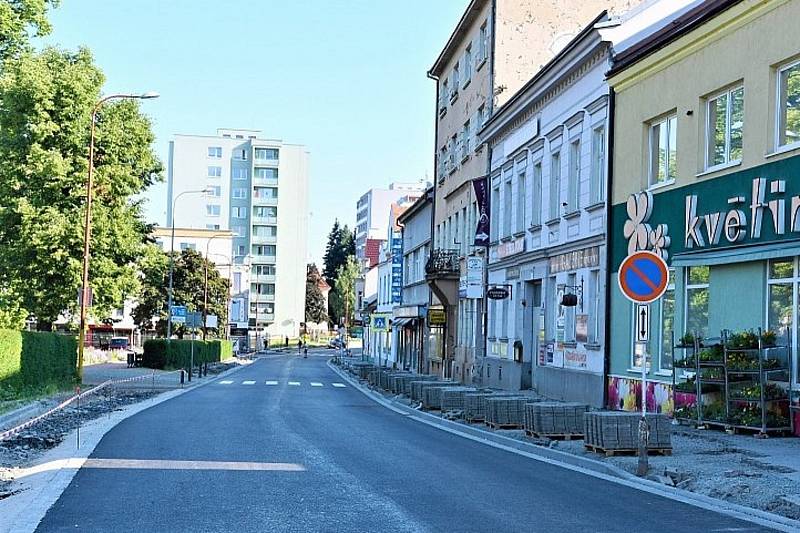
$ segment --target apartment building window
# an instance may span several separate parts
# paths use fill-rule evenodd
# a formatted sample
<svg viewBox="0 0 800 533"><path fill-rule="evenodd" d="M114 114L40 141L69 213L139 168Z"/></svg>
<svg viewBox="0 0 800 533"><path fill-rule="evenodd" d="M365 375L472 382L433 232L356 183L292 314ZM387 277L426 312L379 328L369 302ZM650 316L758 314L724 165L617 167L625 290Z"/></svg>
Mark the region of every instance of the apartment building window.
<svg viewBox="0 0 800 533"><path fill-rule="evenodd" d="M532 225L540 225L542 221L541 217L542 203L542 163L541 160L533 164L532 181Z"/></svg>
<svg viewBox="0 0 800 533"><path fill-rule="evenodd" d="M243 219L247 218L247 208L240 206L235 206L231 208L231 214L232 218L239 219Z"/></svg>
<svg viewBox="0 0 800 533"><path fill-rule="evenodd" d="M210 185L206 186L207 194L210 197L220 197L221 195L221 186L215 185Z"/></svg>
<svg viewBox="0 0 800 533"><path fill-rule="evenodd" d="M248 159L247 154L247 149L236 148L238 149L233 150L233 159L240 161L245 161Z"/></svg>
<svg viewBox="0 0 800 533"><path fill-rule="evenodd" d="M246 254L246 245L237 245L236 252L236 257L244 257Z"/></svg>
<svg viewBox="0 0 800 533"><path fill-rule="evenodd" d="M451 102L457 98L459 90L460 78L460 69L458 61L454 66L452 71L451 90L450 96Z"/></svg>
<svg viewBox="0 0 800 533"><path fill-rule="evenodd" d="M261 179L278 179L278 168L255 168L254 172L256 178Z"/></svg>
<svg viewBox="0 0 800 533"><path fill-rule="evenodd" d="M794 145L800 143L800 62L796 62L780 69L778 77L778 137L777 141L778 147Z"/></svg>
<svg viewBox="0 0 800 533"><path fill-rule="evenodd" d="M257 206L253 208L253 213L254 217L264 218L273 217L277 217L277 207L271 206Z"/></svg>
<svg viewBox="0 0 800 533"><path fill-rule="evenodd" d="M469 155L470 151L470 122L468 119L463 126L461 137L461 158L463 162Z"/></svg>
<svg viewBox="0 0 800 533"><path fill-rule="evenodd" d="M276 273L276 269L275 265L254 265L254 274L257 276L274 276Z"/></svg>
<svg viewBox="0 0 800 533"><path fill-rule="evenodd" d="M278 149L270 148L255 148L255 158L258 160L278 160L279 153Z"/></svg>
<svg viewBox="0 0 800 533"><path fill-rule="evenodd" d="M206 229L213 230L218 230L220 229L220 225L218 224L206 224Z"/></svg>
<svg viewBox="0 0 800 533"><path fill-rule="evenodd" d="M253 236L262 237L275 237L277 234L277 226L258 225L254 225L253 228Z"/></svg>
<svg viewBox="0 0 800 533"><path fill-rule="evenodd" d="M526 179L525 170L523 169L517 174L517 184L518 182L517 191L517 219L516 232L522 232L525 230L525 220L526 212L525 208L526 202Z"/></svg>
<svg viewBox="0 0 800 533"><path fill-rule="evenodd" d="M231 227L232 233L237 237L245 237L246 235L246 230L244 226L240 225L235 225Z"/></svg>
<svg viewBox="0 0 800 533"><path fill-rule="evenodd" d="M551 221L560 217L560 180L561 169L560 152L555 152L551 154L550 169L550 197L549 214Z"/></svg>
<svg viewBox="0 0 800 533"><path fill-rule="evenodd" d="M479 34L478 63L478 69L488 58L488 51L489 47L488 36L488 21L486 21L481 25Z"/></svg>
<svg viewBox="0 0 800 533"><path fill-rule="evenodd" d="M686 288L686 326L685 330L689 332L696 333L702 337L706 337L708 326L709 300L709 266L688 267L686 275L687 279Z"/></svg>
<svg viewBox="0 0 800 533"><path fill-rule="evenodd" d="M222 173L222 168L219 166L208 166L207 169L207 173L208 177L221 177Z"/></svg>
<svg viewBox="0 0 800 533"><path fill-rule="evenodd" d="M581 149L580 140L575 140L570 144L569 161L568 191L567 210L571 213L577 211L579 207L580 187L580 167L581 163L580 150Z"/></svg>
<svg viewBox="0 0 800 533"><path fill-rule="evenodd" d="M251 283L251 292L257 293L259 295L275 295L275 285L268 283Z"/></svg>
<svg viewBox="0 0 800 533"><path fill-rule="evenodd" d="M233 178L237 180L246 180L248 177L248 169L239 167L240 168L234 168L233 171Z"/></svg>
<svg viewBox="0 0 800 533"><path fill-rule="evenodd" d="M207 153L209 158L221 158L222 156L222 148L217 146L215 147L208 147L208 149Z"/></svg>
<svg viewBox="0 0 800 533"><path fill-rule="evenodd" d="M592 130L592 161L590 191L590 203L598 203L604 201L605 175L605 130L602 126Z"/></svg>
<svg viewBox="0 0 800 533"><path fill-rule="evenodd" d="M503 215L503 236L509 236L513 233L512 226L512 210L513 204L511 170L511 168L505 172L504 179L504 196L502 201Z"/></svg>
<svg viewBox="0 0 800 533"><path fill-rule="evenodd" d="M708 169L742 160L742 136L744 112L744 90L742 85L708 99L707 108L706 147L706 168Z"/></svg>
<svg viewBox="0 0 800 533"><path fill-rule="evenodd" d="M232 191L232 197L235 199L245 199L249 196L247 194L248 190L245 188L233 188Z"/></svg>
<svg viewBox="0 0 800 533"><path fill-rule="evenodd" d="M471 80L472 70L472 63L473 59L472 52L472 46L471 44L466 47L464 55L463 64L463 87L467 86Z"/></svg>
<svg viewBox="0 0 800 533"><path fill-rule="evenodd" d="M274 187L254 187L254 198L268 198L273 199L277 198L278 194L278 189Z"/></svg>
<svg viewBox="0 0 800 533"><path fill-rule="evenodd" d="M447 106L447 102L450 97L449 81L446 77L442 83L441 90L440 110L446 110Z"/></svg>
<svg viewBox="0 0 800 533"><path fill-rule="evenodd" d="M677 154L677 115L671 115L662 120L652 123L649 130L650 155L649 160L649 187L665 183L670 183L675 180L677 168L676 160Z"/></svg>
<svg viewBox="0 0 800 533"><path fill-rule="evenodd" d="M216 204L209 204L205 207L207 207L207 216L220 216L221 209L220 205Z"/></svg>
<svg viewBox="0 0 800 533"><path fill-rule="evenodd" d="M276 256L276 245L252 245L252 251L253 255L264 256Z"/></svg>
<svg viewBox="0 0 800 533"><path fill-rule="evenodd" d="M455 171L457 167L456 164L456 154L457 138L457 134L454 134L450 139L448 143L448 160L449 170L451 173Z"/></svg>
<svg viewBox="0 0 800 533"><path fill-rule="evenodd" d="M443 146L440 150L438 165L439 179L440 181L444 179L447 173L447 152L446 147Z"/></svg>

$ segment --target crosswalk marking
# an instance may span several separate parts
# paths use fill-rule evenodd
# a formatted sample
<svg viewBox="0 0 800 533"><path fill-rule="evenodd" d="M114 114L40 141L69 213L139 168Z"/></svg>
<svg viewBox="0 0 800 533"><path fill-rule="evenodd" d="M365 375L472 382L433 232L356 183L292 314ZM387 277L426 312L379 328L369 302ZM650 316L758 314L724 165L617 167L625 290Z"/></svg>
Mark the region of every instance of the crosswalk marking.
<svg viewBox="0 0 800 533"><path fill-rule="evenodd" d="M313 387L322 387L323 385L322 383L316 382L312 382L309 384Z"/></svg>
<svg viewBox="0 0 800 533"><path fill-rule="evenodd" d="M252 380L247 380L242 382L243 385L254 385L256 382Z"/></svg>
<svg viewBox="0 0 800 533"><path fill-rule="evenodd" d="M222 380L224 381L220 381L220 384L226 385L231 384L234 382L231 380Z"/></svg>
<svg viewBox="0 0 800 533"><path fill-rule="evenodd" d="M289 384L287 385L294 386L299 386L301 382L291 381L287 383Z"/></svg>
<svg viewBox="0 0 800 533"><path fill-rule="evenodd" d="M269 380L265 382L267 384L265 385L273 386L278 385L278 381L270 380Z"/></svg>
<svg viewBox="0 0 800 533"><path fill-rule="evenodd" d="M336 383L332 383L332 386L338 388L342 388L346 387L346 385L342 383L338 383L338 382Z"/></svg>
<svg viewBox="0 0 800 533"><path fill-rule="evenodd" d="M327 385L323 382L306 382L306 385L317 388L323 388ZM282 381L276 380L265 380L264 383L268 386L279 386ZM348 386L340 382L332 382L328 384L335 388L344 388ZM258 382L255 380L243 380L240 385L250 386L254 385ZM304 384L299 381L287 381L288 386L300 387ZM218 382L221 385L230 385L235 382L232 380L222 380Z"/></svg>

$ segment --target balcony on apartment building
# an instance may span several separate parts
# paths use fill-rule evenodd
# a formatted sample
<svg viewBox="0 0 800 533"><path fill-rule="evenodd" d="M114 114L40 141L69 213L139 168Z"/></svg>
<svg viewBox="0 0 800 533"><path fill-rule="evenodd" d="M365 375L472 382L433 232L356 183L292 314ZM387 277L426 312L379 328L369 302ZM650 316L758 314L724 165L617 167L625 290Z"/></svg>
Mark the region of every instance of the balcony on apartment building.
<svg viewBox="0 0 800 533"><path fill-rule="evenodd" d="M275 206L278 202L277 192L277 188L271 187L260 187L256 186L253 190L253 205Z"/></svg>
<svg viewBox="0 0 800 533"><path fill-rule="evenodd" d="M279 160L279 149L275 148L265 148L256 147L254 150L254 159L256 163L265 163L270 164L277 165Z"/></svg>
<svg viewBox="0 0 800 533"><path fill-rule="evenodd" d="M250 302L263 303L271 303L275 302L275 294L262 294L256 293L251 291L250 298Z"/></svg>
<svg viewBox="0 0 800 533"><path fill-rule="evenodd" d="M251 236L251 244L277 244L277 235L264 235L253 232Z"/></svg>
<svg viewBox="0 0 800 533"><path fill-rule="evenodd" d="M458 250L442 249L433 249L427 261L425 268L426 274L428 278L451 278L458 279L460 272L459 254Z"/></svg>

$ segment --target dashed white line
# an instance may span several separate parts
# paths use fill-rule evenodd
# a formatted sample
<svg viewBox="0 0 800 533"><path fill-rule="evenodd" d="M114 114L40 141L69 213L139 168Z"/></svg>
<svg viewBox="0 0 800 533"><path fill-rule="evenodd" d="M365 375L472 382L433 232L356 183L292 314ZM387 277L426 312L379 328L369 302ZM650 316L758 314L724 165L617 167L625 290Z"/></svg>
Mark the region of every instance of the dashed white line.
<svg viewBox="0 0 800 533"><path fill-rule="evenodd" d="M247 380L242 382L243 385L254 385L256 382L252 380Z"/></svg>
<svg viewBox="0 0 800 533"><path fill-rule="evenodd" d="M278 381L270 380L268 380L264 383L269 386L273 386L278 385Z"/></svg>
<svg viewBox="0 0 800 533"><path fill-rule="evenodd" d="M337 383L332 383L332 386L338 388L343 388L347 386L345 384L336 382Z"/></svg>
<svg viewBox="0 0 800 533"><path fill-rule="evenodd" d="M231 384L234 382L231 380L223 380L219 383L225 385Z"/></svg>
<svg viewBox="0 0 800 533"><path fill-rule="evenodd" d="M292 386L300 386L300 382L292 381L291 381L287 383L289 384L287 385Z"/></svg>
<svg viewBox="0 0 800 533"><path fill-rule="evenodd" d="M319 382L312 382L309 384L313 387L323 387L323 384Z"/></svg>

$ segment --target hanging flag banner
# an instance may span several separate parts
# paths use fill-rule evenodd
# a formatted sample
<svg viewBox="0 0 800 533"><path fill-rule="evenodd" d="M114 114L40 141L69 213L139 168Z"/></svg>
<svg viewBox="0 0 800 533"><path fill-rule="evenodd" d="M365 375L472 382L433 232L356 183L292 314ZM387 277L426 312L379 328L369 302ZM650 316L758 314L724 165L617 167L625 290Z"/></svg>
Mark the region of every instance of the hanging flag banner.
<svg viewBox="0 0 800 533"><path fill-rule="evenodd" d="M478 211L478 219L475 233L474 242L474 246L488 246L490 239L489 233L490 231L490 209L488 193L488 177L483 177L472 180Z"/></svg>

